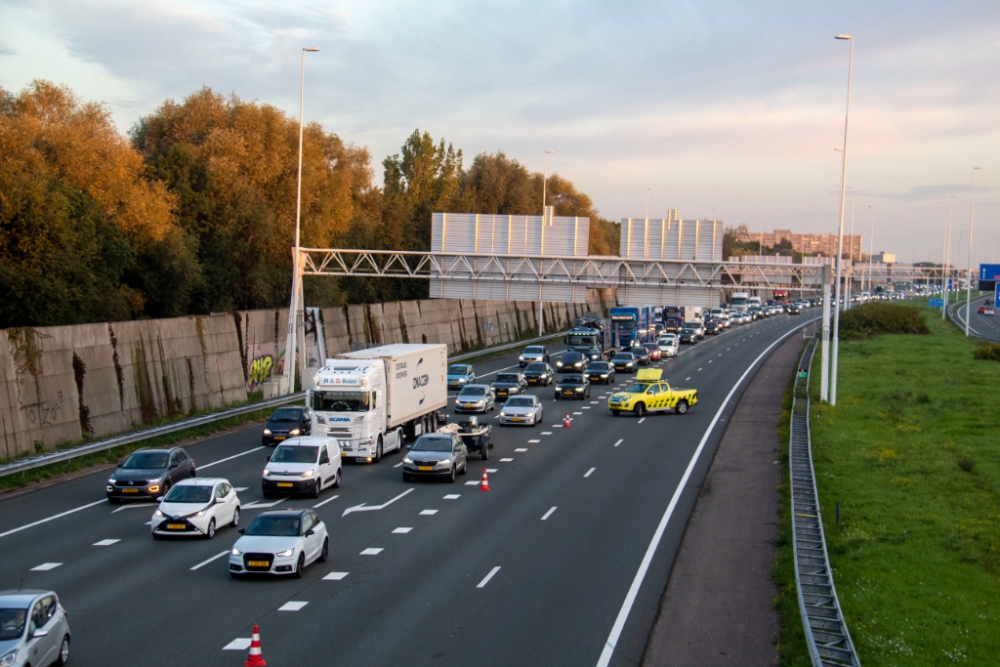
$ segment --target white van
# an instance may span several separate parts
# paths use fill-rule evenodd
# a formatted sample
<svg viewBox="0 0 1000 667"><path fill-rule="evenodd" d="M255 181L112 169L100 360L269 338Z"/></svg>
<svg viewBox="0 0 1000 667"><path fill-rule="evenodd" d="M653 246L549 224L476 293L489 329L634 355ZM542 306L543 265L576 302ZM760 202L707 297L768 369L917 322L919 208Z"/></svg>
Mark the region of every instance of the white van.
<svg viewBox="0 0 1000 667"><path fill-rule="evenodd" d="M278 445L269 457L262 476L262 485L263 495L268 498L278 495L307 494L317 498L324 488L338 488L341 483L341 452L336 438L320 436L294 437Z"/></svg>

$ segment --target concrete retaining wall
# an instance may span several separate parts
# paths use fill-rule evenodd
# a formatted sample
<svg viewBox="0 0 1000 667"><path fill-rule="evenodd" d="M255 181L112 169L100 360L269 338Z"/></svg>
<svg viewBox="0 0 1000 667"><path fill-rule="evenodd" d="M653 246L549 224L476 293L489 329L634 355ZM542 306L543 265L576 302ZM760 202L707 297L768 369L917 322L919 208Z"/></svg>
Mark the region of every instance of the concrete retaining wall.
<svg viewBox="0 0 1000 667"><path fill-rule="evenodd" d="M284 373L287 308L178 318L0 331L0 458L8 458L86 439L105 437L172 418L243 401L274 375ZM321 309L321 315L328 356L369 345L396 343L444 343L455 354L538 335L537 303L433 299ZM546 331L561 331L586 311L606 312L613 303L612 290L590 291L587 304L545 303Z"/></svg>

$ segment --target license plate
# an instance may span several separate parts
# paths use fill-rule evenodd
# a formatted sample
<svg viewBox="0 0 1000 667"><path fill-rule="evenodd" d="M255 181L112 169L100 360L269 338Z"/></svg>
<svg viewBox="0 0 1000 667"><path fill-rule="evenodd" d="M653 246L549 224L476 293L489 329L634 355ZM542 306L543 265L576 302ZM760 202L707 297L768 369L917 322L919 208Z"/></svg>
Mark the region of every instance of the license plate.
<svg viewBox="0 0 1000 667"><path fill-rule="evenodd" d="M286 436L274 436L274 440L277 441L282 441L286 439Z"/></svg>
<svg viewBox="0 0 1000 667"><path fill-rule="evenodd" d="M565 396L571 396L575 393L571 391L565 391L563 392Z"/></svg>
<svg viewBox="0 0 1000 667"><path fill-rule="evenodd" d="M182 523L171 523L167 525L167 530L186 530L186 525Z"/></svg>
<svg viewBox="0 0 1000 667"><path fill-rule="evenodd" d="M513 417L512 416L511 421L518 422L522 421L522 418L517 417Z"/></svg>
<svg viewBox="0 0 1000 667"><path fill-rule="evenodd" d="M506 396L508 392L500 390L502 391L498 391L497 394L499 396Z"/></svg>
<svg viewBox="0 0 1000 667"><path fill-rule="evenodd" d="M247 567L269 567L269 563L266 561L252 560L247 562Z"/></svg>
<svg viewBox="0 0 1000 667"><path fill-rule="evenodd" d="M283 488L289 488L293 487L293 483L291 482L279 482L278 481L277 486Z"/></svg>
<svg viewBox="0 0 1000 667"><path fill-rule="evenodd" d="M135 488L123 488L122 491L124 493L138 493L139 489Z"/></svg>
<svg viewBox="0 0 1000 667"><path fill-rule="evenodd" d="M420 471L431 471L434 469L433 466L419 466L418 469Z"/></svg>

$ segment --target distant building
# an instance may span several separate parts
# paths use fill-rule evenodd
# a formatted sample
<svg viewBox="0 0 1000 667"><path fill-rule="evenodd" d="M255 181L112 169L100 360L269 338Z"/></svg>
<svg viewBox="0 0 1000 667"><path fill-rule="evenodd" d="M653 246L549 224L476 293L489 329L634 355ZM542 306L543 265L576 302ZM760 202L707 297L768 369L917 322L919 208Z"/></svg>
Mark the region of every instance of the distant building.
<svg viewBox="0 0 1000 667"><path fill-rule="evenodd" d="M888 253L883 251L873 256L873 261L876 263L891 264L895 264L897 260L893 253Z"/></svg>
<svg viewBox="0 0 1000 667"><path fill-rule="evenodd" d="M777 245L784 239L788 239L791 243L794 250L805 255L815 255L819 254L830 257L837 255L838 234L794 234L789 230L776 230L772 232L757 233L751 232L738 234L738 240L743 243L751 244L758 243L766 247L773 247ZM849 257L860 258L862 254L862 236L845 234L843 238L843 255Z"/></svg>

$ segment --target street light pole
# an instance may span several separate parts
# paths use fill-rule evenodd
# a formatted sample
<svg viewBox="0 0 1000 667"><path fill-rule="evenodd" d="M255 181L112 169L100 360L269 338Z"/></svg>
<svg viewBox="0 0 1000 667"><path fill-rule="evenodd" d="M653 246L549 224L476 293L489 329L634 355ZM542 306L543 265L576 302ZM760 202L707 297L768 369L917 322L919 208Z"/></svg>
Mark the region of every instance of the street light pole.
<svg viewBox="0 0 1000 667"><path fill-rule="evenodd" d="M871 300L873 273L873 248L875 220L875 213L873 205L869 205L869 209L871 210L871 226L870 247L868 267L868 291ZM864 291L864 287L862 284L862 291Z"/></svg>
<svg viewBox="0 0 1000 667"><path fill-rule="evenodd" d="M982 168L977 166L973 168L972 175L971 205L970 214L969 249L969 270L967 276L967 304L965 322L965 333L968 338L970 332L971 308L971 284L973 268L972 258L973 242L974 217L975 203L975 179L976 171Z"/></svg>
<svg viewBox="0 0 1000 667"><path fill-rule="evenodd" d="M838 241L838 248L836 262L836 275L833 332L831 381L830 392L830 406L836 406L838 367L839 329L842 267L842 255L845 195L846 191L846 174L848 153L849 119L851 89L853 70L853 58L854 40L853 36L840 34L834 37L839 40L847 40L850 44L849 69L842 162L842 180L840 198L840 207Z"/></svg>
<svg viewBox="0 0 1000 667"><path fill-rule="evenodd" d="M951 248L952 226L952 211L954 200L958 195L950 194L945 240L943 268L942 295L942 320L946 319L950 293L950 264Z"/></svg>
<svg viewBox="0 0 1000 667"><path fill-rule="evenodd" d="M542 234L544 234L544 228L548 222L551 226L551 220L547 213L547 158L548 154L553 154L555 150L545 150L543 157L543 200L542 223ZM539 283L539 336L544 336L544 311L542 297L543 286ZM526 253L528 248L525 248Z"/></svg>
<svg viewBox="0 0 1000 667"><path fill-rule="evenodd" d="M849 309L852 307L851 303L853 290L854 268L853 264L854 260L853 250L854 246L854 230L856 195L854 186L846 186L851 190L852 196L851 230L849 236L849 241L850 247L849 252L851 264L849 277L846 282L845 309Z"/></svg>
<svg viewBox="0 0 1000 667"><path fill-rule="evenodd" d="M298 319L303 316L300 306L302 299L302 279L299 261L300 236L301 200L301 184L303 153L304 86L305 60L306 53L319 51L318 47L303 47L301 55L300 95L300 112L298 158L297 189L295 229L295 243L293 251L293 274L291 300L288 316L288 331L285 354L286 364L286 374L288 378L288 395L295 392L295 384Z"/></svg>

